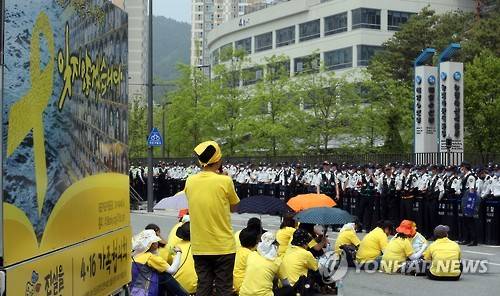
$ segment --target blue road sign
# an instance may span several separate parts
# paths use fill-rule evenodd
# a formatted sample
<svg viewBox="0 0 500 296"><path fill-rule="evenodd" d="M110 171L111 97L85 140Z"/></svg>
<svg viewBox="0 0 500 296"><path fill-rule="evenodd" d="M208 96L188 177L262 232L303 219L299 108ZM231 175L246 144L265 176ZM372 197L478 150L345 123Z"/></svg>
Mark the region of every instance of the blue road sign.
<svg viewBox="0 0 500 296"><path fill-rule="evenodd" d="M155 147L156 146L162 146L163 144L163 140L161 135L157 128L153 128L147 140L149 146Z"/></svg>

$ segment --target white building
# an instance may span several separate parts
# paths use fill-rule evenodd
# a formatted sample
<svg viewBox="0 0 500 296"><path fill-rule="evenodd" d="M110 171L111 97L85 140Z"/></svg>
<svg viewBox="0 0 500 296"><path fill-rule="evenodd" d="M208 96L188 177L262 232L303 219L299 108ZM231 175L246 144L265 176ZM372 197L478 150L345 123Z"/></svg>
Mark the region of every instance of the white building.
<svg viewBox="0 0 500 296"><path fill-rule="evenodd" d="M146 83L147 85L148 47L148 0L124 0L119 2L123 2L118 6L122 6L128 14L128 54L129 96L130 100L137 99L146 101L147 93Z"/></svg>
<svg viewBox="0 0 500 296"><path fill-rule="evenodd" d="M325 69L339 71L366 66L376 50L399 29L400 25L406 22L411 15L418 12L428 5L438 13L442 13L459 9L466 11L474 11L474 1L465 0L306 0L291 0L227 21L208 32L207 41L211 65L219 63L221 49L234 48L245 50L253 64L264 65L266 57L284 55L290 58L289 69L291 74L307 71L314 72L319 70L320 61L324 63ZM257 67L256 71L263 71ZM255 75L260 76L262 72Z"/></svg>
<svg viewBox="0 0 500 296"><path fill-rule="evenodd" d="M192 5L191 56L191 64L195 66L202 65L207 65L209 62L209 55L207 49L207 41L206 36L210 31L221 24L237 17L243 15L249 11L253 11L265 7L264 4L270 1L284 1L282 0L192 0Z"/></svg>

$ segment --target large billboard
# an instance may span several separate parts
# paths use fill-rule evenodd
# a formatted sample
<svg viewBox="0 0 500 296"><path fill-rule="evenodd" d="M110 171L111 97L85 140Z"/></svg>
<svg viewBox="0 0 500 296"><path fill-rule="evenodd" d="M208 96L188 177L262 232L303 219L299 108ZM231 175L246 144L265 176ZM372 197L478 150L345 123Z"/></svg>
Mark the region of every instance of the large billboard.
<svg viewBox="0 0 500 296"><path fill-rule="evenodd" d="M440 71L440 89L439 106L440 110L439 123L439 152L447 152L446 141L447 138L451 138L452 141L451 152L464 152L464 100L463 65L462 63L446 61L441 63L439 67Z"/></svg>
<svg viewBox="0 0 500 296"><path fill-rule="evenodd" d="M414 128L415 140L414 153L430 153L437 152L436 138L437 116L436 88L438 83L437 74L437 67L427 66L419 66L415 68L415 97L414 108L415 112L414 116L415 120Z"/></svg>
<svg viewBox="0 0 500 296"><path fill-rule="evenodd" d="M115 278L118 284L126 282L129 278L128 253L130 246L123 246L123 242L129 244L130 229L128 184L127 131L127 37L128 21L126 13L107 0L76 1L70 0L4 0L3 43L5 49L2 82L2 151L3 267L7 269L7 280L9 295L24 295L28 285L21 287L8 286L13 281L34 280L39 276L43 281L52 275L63 276L66 283L78 283L74 270L89 272L87 266L97 262L115 262L118 252L123 262L110 270L110 276L95 278L74 294L70 289L57 294L47 288L34 295L84 295L93 291L93 295L99 295L111 287L110 278ZM60 262L50 259L51 267L38 265L48 257L43 255L53 251L60 252ZM112 252L118 245L128 251ZM16 276L9 278L9 267ZM101 257L92 259L98 252Z"/></svg>

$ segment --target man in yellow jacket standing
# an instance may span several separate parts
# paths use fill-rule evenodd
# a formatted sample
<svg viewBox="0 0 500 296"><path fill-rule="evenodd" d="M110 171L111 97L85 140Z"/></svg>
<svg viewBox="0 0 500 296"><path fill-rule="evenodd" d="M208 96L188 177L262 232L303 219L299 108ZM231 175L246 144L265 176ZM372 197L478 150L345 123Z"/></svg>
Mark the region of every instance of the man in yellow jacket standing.
<svg viewBox="0 0 500 296"><path fill-rule="evenodd" d="M207 141L198 145L194 150L202 167L202 171L195 175L188 177L184 190L187 198L190 215L190 224L192 252L198 278L197 291L196 295L201 296L213 295L214 289L219 296L233 296L233 272L236 248L231 221L231 212L235 212L239 201L231 177L221 174L222 154L219 145L213 141Z"/></svg>

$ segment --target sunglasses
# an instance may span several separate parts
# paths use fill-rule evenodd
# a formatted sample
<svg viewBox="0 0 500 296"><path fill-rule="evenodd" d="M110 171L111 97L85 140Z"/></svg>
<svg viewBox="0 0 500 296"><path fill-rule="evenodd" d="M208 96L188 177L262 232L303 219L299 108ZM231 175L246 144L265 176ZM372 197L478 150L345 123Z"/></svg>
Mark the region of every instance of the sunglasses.
<svg viewBox="0 0 500 296"><path fill-rule="evenodd" d="M416 91L419 95L420 93L421 95L422 89L421 87L417 87L416 90Z"/></svg>
<svg viewBox="0 0 500 296"><path fill-rule="evenodd" d="M441 85L441 90L444 92L446 92L447 89L446 85Z"/></svg>

